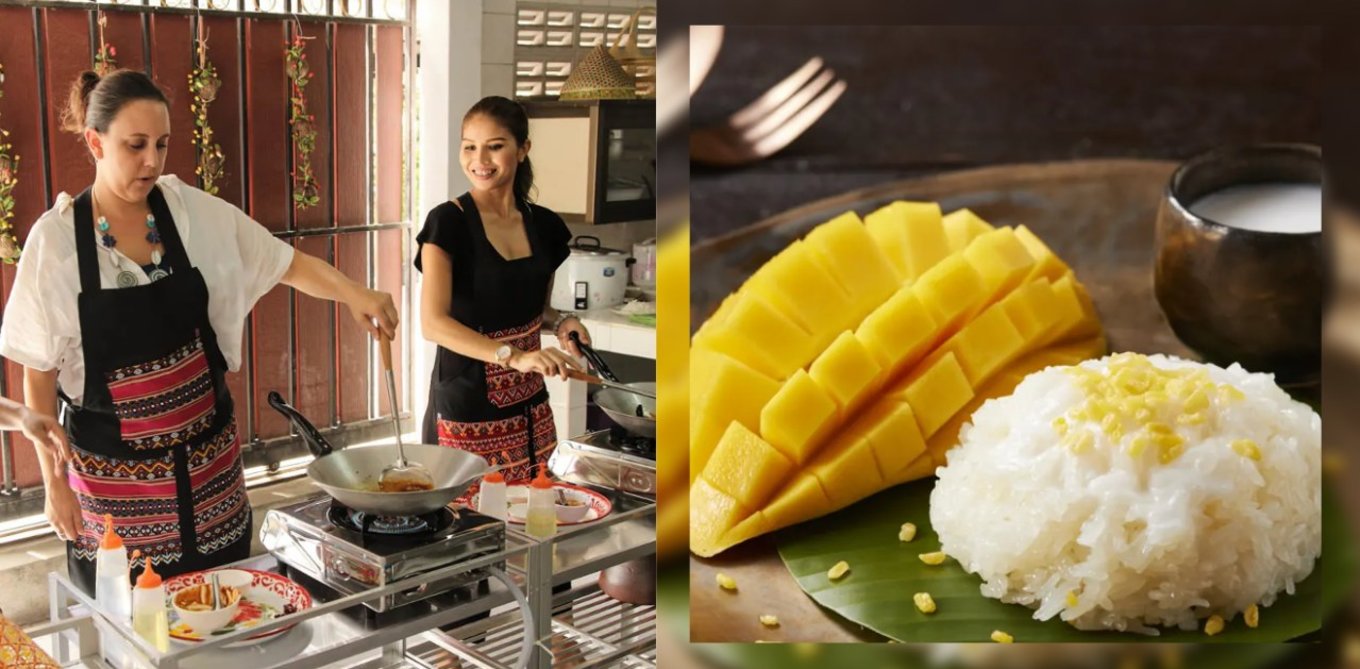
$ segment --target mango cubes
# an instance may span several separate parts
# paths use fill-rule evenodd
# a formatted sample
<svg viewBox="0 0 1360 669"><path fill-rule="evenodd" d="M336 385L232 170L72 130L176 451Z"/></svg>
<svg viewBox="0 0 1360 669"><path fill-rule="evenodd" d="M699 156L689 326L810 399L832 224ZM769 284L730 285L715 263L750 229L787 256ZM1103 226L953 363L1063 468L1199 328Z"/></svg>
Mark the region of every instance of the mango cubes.
<svg viewBox="0 0 1360 669"><path fill-rule="evenodd" d="M690 549L707 557L754 537L838 510L890 486L931 475L957 440L959 430L982 401L1009 394L1025 375L1051 364L1070 364L1103 354L1105 343L1089 297L1066 264L1027 228L995 228L966 208L944 215L935 202L894 202L864 217L849 212L820 225L769 260L726 300L692 338L690 380Z"/></svg>

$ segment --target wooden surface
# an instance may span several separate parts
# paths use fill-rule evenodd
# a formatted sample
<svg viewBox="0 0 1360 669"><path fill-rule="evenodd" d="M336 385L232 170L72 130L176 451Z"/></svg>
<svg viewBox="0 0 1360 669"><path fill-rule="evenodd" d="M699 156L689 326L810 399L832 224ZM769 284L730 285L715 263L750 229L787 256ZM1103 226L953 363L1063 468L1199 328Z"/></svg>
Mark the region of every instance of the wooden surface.
<svg viewBox="0 0 1360 669"><path fill-rule="evenodd" d="M691 124L711 123L741 107L816 54L848 82L848 91L823 119L784 152L760 164L736 171L695 169L690 175L692 236L696 242L808 202L900 178L992 164L1107 157L1180 159L1222 143L1268 140L1321 142L1321 31L1313 28L1183 28L919 27L837 28L732 26L707 80L691 100Z"/></svg>

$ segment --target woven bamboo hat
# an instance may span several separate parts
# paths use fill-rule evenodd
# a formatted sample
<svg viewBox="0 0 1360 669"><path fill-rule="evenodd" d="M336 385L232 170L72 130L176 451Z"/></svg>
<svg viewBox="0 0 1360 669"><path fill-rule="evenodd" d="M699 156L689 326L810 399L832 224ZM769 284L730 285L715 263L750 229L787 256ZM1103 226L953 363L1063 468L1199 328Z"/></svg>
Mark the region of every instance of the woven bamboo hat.
<svg viewBox="0 0 1360 669"><path fill-rule="evenodd" d="M626 73L619 63L610 56L604 45L597 45L575 64L561 90L560 99L568 100L615 99L634 99L636 95L635 79Z"/></svg>

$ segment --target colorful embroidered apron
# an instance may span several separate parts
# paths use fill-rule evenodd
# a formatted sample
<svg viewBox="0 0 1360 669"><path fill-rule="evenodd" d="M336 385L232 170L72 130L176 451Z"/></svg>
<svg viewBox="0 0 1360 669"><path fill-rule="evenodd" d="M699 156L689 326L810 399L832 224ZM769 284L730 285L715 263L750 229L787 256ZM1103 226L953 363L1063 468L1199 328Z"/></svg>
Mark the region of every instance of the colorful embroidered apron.
<svg viewBox="0 0 1360 669"><path fill-rule="evenodd" d="M483 363L440 347L437 352L422 441L469 451L503 467L508 482L529 480L539 462L546 462L556 444L556 430L543 377L539 374L523 374L495 363ZM532 255L516 260L505 260L488 240L479 214L470 194L459 198L474 248L474 286L454 284L454 291L472 291L473 295L455 295L455 302L468 306L460 313L455 309L454 317L486 336L526 352L540 350L541 316L554 269L544 242L534 230L528 207L521 207Z"/></svg>
<svg viewBox="0 0 1360 669"><path fill-rule="evenodd" d="M166 576L219 566L249 556L251 512L246 494L232 399L225 382L226 365L208 318L208 292L201 273L191 266L161 191L155 187L147 199L157 221L171 274L150 284L118 289L101 289L89 190L75 199L75 222L81 289L78 302L86 375L82 406L68 405L67 422L74 458L67 477L82 507L83 526L80 538L68 545L68 566L73 581L92 593L98 540L104 531L104 514L112 514L114 527L129 550L139 549Z"/></svg>

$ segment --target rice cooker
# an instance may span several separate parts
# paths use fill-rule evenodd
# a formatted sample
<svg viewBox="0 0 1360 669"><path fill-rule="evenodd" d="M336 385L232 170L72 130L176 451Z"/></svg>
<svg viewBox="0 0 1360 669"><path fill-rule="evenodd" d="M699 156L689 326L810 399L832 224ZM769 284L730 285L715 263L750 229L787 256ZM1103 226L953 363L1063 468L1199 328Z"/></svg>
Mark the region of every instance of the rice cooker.
<svg viewBox="0 0 1360 669"><path fill-rule="evenodd" d="M582 235L576 237L570 244L570 255L556 271L550 302L553 308L560 311L580 311L610 308L624 303L631 259L623 251L602 247L597 237Z"/></svg>

